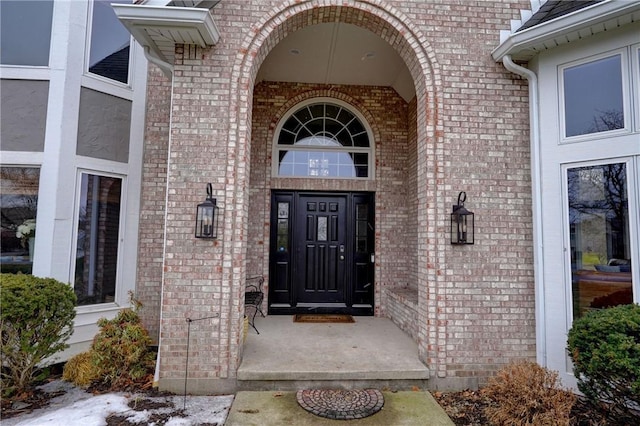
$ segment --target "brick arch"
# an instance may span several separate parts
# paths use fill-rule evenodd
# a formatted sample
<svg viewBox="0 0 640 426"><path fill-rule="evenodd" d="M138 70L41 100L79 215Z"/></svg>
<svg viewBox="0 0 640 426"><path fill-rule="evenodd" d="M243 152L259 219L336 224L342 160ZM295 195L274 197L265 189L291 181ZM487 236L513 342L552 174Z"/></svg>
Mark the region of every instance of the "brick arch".
<svg viewBox="0 0 640 426"><path fill-rule="evenodd" d="M442 225L440 218L447 214L437 201L444 198L444 189L438 183L444 179L443 142L443 124L438 112L442 103L440 68L436 60L434 52L424 35L408 17L383 0L287 0L267 13L253 25L240 47L232 71L230 93L231 104L229 136L229 145L235 148L234 163L227 172L235 184L227 186L225 197L227 206L232 206L235 213L232 226L225 229L224 241L232 241L233 247L225 250L225 265L234 265L234 253L246 253L246 238L234 239L234 230L242 229L246 236L248 209L248 175L251 134L251 113L254 83L259 69L268 54L286 35L309 25L332 22L342 22L356 25L369 30L378 35L397 51L412 75L416 93L417 110L418 202L421 207L418 212L418 240L422 241L420 257L423 261L418 265L419 283L419 321L425 326L425 333L420 333L419 354L428 364L436 363L440 355L435 313L437 285L443 279L438 270L441 259L437 254L438 241L426 235ZM226 266L225 276L233 276L233 266ZM237 288L236 296L241 300L241 289ZM240 266L243 275L245 266ZM234 319L240 325L239 317Z"/></svg>

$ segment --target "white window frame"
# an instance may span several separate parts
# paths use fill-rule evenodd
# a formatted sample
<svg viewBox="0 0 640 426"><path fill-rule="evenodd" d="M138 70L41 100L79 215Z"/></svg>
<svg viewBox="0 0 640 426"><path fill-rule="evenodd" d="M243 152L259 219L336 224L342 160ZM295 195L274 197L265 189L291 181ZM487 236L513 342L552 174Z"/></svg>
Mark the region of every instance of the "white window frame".
<svg viewBox="0 0 640 426"><path fill-rule="evenodd" d="M603 138L621 134L630 133L633 127L632 122L633 121L630 104L630 88L629 50L626 46L618 49L612 50L596 55L559 65L557 78L559 86L558 91L559 102L558 109L558 116L560 120L559 127L559 137L561 143L570 143ZM566 137L565 99L564 72L566 69L586 64L611 57L620 55L620 60L622 76L623 112L624 122L624 128L614 130L590 133Z"/></svg>
<svg viewBox="0 0 640 426"><path fill-rule="evenodd" d="M87 9L87 16L85 48L82 81L82 86L127 99L132 100L133 96L133 70L135 66L135 56L134 51L137 47L135 40L131 35L129 36L130 42L129 62L127 79L127 83L123 83L119 81L107 78L90 72L89 67L90 60L93 18L94 0L90 0Z"/></svg>
<svg viewBox="0 0 640 426"><path fill-rule="evenodd" d="M124 234L126 227L127 178L126 174L121 174L86 168L78 168L76 172L76 184L74 200L74 209L73 226L70 257L69 282L72 288L75 292L75 269L77 252L78 236L78 226L81 204L82 178L83 174L121 179L120 209L119 216L118 247L117 254L115 295L113 302L79 306L76 306L77 314L90 313L100 311L106 311L128 305L127 294L128 288L124 288L122 276L123 276L123 256Z"/></svg>
<svg viewBox="0 0 640 426"><path fill-rule="evenodd" d="M631 75L631 85L630 92L634 98L633 103L635 122L634 128L636 132L640 132L640 43L630 46L630 60L632 72Z"/></svg>
<svg viewBox="0 0 640 426"><path fill-rule="evenodd" d="M352 105L341 100L329 97L314 97L296 104L283 115L278 124L273 135L272 148L272 177L279 179L319 179L342 180L355 180L366 181L375 179L375 142L371 128L368 122L360 112ZM368 173L367 177L311 176L283 176L279 175L279 153L281 150L292 151L327 151L328 146L292 145L278 145L278 141L282 128L289 118L302 108L316 103L328 103L337 105L345 109L356 117L365 128L369 141L369 147L349 147L328 149L333 152L354 153L368 153Z"/></svg>
<svg viewBox="0 0 640 426"><path fill-rule="evenodd" d="M568 170L573 168L597 166L601 165L621 163L625 164L627 180L627 189L629 220L629 234L630 254L632 261L632 281L633 299L635 303L640 303L640 297L640 249L638 241L640 237L638 220L640 216L640 196L637 191L640 186L640 156L630 156L628 157L611 158L599 160L565 163L561 165L562 184L562 217L563 222L564 262L563 266L566 319L566 330L570 329L574 321L573 304L573 289L571 267L569 210L568 193Z"/></svg>

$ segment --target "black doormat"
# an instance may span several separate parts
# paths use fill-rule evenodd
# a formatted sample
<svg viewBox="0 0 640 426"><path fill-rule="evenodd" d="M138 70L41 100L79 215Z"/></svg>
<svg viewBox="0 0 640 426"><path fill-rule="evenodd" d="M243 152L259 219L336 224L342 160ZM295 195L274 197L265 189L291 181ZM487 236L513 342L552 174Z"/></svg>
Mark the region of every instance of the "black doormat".
<svg viewBox="0 0 640 426"><path fill-rule="evenodd" d="M296 314L293 318L293 322L304 323L353 323L355 322L354 318L350 315L340 314Z"/></svg>

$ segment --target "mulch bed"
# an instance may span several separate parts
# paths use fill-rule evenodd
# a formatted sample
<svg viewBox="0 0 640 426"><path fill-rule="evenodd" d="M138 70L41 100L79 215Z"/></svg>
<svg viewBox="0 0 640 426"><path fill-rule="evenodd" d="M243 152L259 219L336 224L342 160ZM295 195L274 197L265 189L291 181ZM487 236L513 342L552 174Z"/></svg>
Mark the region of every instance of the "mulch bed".
<svg viewBox="0 0 640 426"><path fill-rule="evenodd" d="M482 391L466 390L457 392L431 392L436 400L457 426L484 426L490 424L484 412L485 408L489 406L491 402L488 398L483 395ZM616 422L608 419L603 412L598 410L581 397L578 398L571 412L571 426L628 426L629 422Z"/></svg>

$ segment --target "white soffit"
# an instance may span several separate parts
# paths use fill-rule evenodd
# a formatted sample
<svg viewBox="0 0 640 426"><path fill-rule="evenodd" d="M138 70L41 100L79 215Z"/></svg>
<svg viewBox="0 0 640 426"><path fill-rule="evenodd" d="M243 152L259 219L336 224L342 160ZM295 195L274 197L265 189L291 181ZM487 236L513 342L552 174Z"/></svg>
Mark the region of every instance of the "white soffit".
<svg viewBox="0 0 640 426"><path fill-rule="evenodd" d="M565 44L586 38L601 32L608 31L629 24L640 21L640 1L615 1L609 0L585 8L518 32L508 32L501 34L501 43L492 53L494 60L501 61L504 56L511 55L513 60L517 60L527 62L541 52Z"/></svg>
<svg viewBox="0 0 640 426"><path fill-rule="evenodd" d="M147 5L111 4L117 17L139 43L144 47L148 47L159 59L170 64L174 64L175 44L191 44L206 47L214 45L218 42L220 35L208 8L182 7Z"/></svg>

